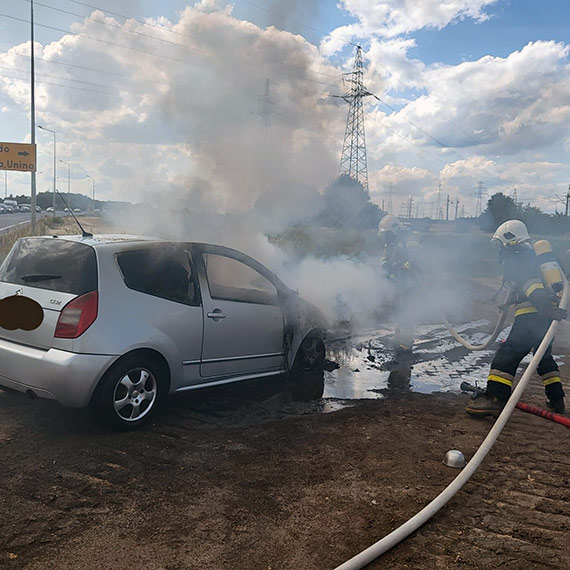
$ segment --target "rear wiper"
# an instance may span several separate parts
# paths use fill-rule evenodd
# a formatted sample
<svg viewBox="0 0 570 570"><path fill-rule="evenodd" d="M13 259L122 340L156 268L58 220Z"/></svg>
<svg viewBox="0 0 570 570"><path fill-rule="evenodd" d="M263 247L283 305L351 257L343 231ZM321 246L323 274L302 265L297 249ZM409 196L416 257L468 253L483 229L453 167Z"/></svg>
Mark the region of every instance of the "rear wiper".
<svg viewBox="0 0 570 570"><path fill-rule="evenodd" d="M25 282L37 282L41 281L50 280L60 279L62 275L44 274L31 274L25 275L20 277L21 280Z"/></svg>

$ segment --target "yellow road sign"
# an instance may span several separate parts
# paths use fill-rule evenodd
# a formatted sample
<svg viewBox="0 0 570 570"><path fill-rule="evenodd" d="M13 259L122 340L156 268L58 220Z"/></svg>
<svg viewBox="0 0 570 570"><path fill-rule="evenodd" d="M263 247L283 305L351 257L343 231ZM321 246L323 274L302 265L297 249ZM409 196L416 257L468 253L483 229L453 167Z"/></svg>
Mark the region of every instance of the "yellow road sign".
<svg viewBox="0 0 570 570"><path fill-rule="evenodd" d="M0 142L0 170L21 171L27 171L29 172L36 171L36 144L27 144L4 142Z"/></svg>

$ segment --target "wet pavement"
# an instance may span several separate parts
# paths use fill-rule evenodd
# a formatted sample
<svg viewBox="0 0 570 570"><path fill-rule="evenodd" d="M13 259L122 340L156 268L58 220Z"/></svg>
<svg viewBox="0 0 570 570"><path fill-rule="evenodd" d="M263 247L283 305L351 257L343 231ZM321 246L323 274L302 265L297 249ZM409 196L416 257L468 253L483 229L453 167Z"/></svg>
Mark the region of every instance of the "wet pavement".
<svg viewBox="0 0 570 570"><path fill-rule="evenodd" d="M490 364L499 343L506 338L510 330L510 324L501 332L495 344L485 351L469 351L454 340L442 324L429 324L416 327L414 348L411 354L396 355L394 351L393 329L386 327L329 341L327 347L328 369L325 373L324 397L326 401L349 402L353 400L382 398L393 392L405 390L421 393L446 392L461 393L460 385L463 380L474 384L485 385ZM480 344L487 338L493 325L489 321L482 319L457 326L458 332L473 344ZM530 354L523 362L530 362Z"/></svg>

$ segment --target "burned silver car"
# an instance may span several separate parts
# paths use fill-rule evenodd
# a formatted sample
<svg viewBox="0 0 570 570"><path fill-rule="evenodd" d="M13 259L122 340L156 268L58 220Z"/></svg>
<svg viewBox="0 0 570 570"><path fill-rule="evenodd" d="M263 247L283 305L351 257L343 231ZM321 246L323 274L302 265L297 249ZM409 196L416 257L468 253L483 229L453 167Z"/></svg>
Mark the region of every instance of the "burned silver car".
<svg viewBox="0 0 570 570"><path fill-rule="evenodd" d="M319 311L280 281L272 272L250 257L230 248L207 244L177 242L135 236L107 235L93 236L28 237L18 240L0 267L0 310L16 295L24 296L41 307L41 324L33 328L19 323L0 326L0 387L57 400L64 406L92 408L97 418L114 427L132 429L147 421L165 395L204 387L295 372L301 378L323 368L326 321Z"/></svg>

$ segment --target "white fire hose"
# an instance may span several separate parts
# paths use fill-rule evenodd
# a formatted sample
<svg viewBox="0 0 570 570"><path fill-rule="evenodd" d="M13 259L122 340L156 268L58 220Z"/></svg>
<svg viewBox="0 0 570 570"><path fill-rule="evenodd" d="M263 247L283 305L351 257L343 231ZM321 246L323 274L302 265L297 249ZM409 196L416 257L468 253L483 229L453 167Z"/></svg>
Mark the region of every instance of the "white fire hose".
<svg viewBox="0 0 570 570"><path fill-rule="evenodd" d="M473 345L462 337L448 320L444 314L443 318L443 322L445 326L454 339L470 351L477 351L484 350L493 344L502 330L508 314L508 306L502 305L500 311L500 313L495 326L492 332L485 342L479 345ZM506 299L508 299L511 290L507 288L507 294Z"/></svg>
<svg viewBox="0 0 570 570"><path fill-rule="evenodd" d="M359 570L398 544L427 521L453 498L474 473L495 443L526 387L531 376L536 370L537 366L553 339L560 321L553 321L505 406L486 437L471 459L460 473L441 493L419 512L402 525L380 540L338 567L334 570ZM559 308L567 309L569 289L568 281L564 277L564 288Z"/></svg>

